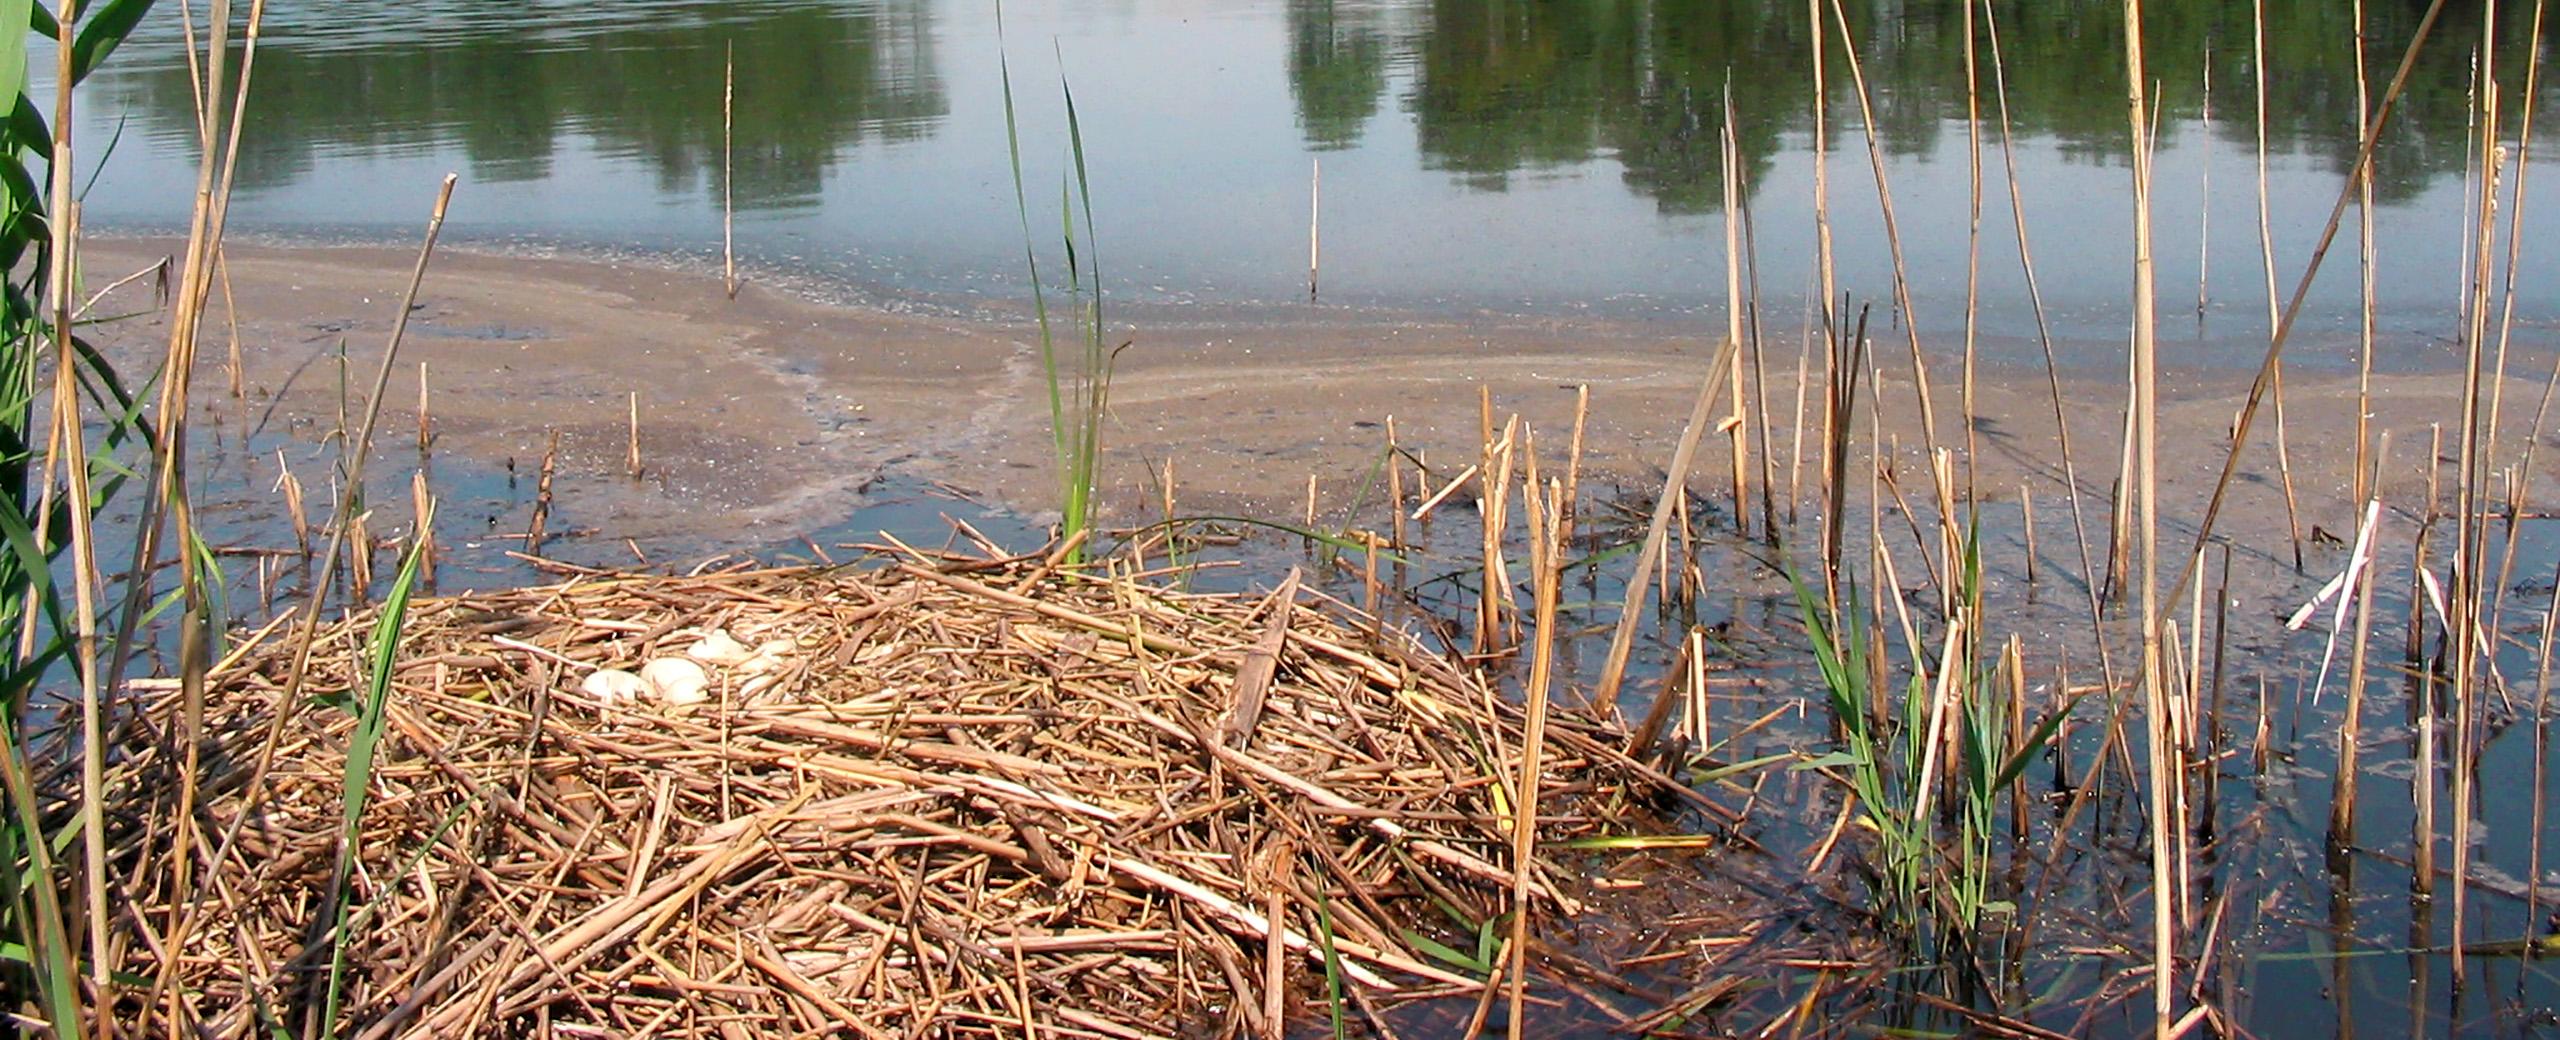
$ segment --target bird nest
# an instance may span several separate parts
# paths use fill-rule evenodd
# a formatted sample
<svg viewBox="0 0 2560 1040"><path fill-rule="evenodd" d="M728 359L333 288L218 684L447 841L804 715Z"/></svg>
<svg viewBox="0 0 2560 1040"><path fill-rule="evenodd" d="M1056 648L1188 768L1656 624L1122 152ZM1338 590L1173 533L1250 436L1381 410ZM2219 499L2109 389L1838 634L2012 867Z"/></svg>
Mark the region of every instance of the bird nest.
<svg viewBox="0 0 2560 1040"><path fill-rule="evenodd" d="M343 825L375 613L321 628L301 694L285 701L297 648L253 636L211 675L198 740L174 684L151 689L124 742L120 781L157 810L117 831L136 940L122 958L135 996L217 1035L297 1031L332 1015L347 1036L1165 1036L1245 1029L1279 1035L1282 1011L1324 1001L1374 1015L1388 1001L1478 993L1487 972L1464 956L1514 904L1515 885L1547 916L1575 910L1577 863L1514 862L1508 851L1523 721L1519 708L1429 648L1289 581L1271 595L1202 595L1036 559L966 564L913 557L852 568L758 570L685 577L586 576L555 586L418 601L408 607L358 826ZM1569 717L1547 726L1538 833L1546 854L1638 803L1695 796L1621 753L1612 735ZM671 659L696 663L707 685L671 700L647 684L593 679Z"/></svg>

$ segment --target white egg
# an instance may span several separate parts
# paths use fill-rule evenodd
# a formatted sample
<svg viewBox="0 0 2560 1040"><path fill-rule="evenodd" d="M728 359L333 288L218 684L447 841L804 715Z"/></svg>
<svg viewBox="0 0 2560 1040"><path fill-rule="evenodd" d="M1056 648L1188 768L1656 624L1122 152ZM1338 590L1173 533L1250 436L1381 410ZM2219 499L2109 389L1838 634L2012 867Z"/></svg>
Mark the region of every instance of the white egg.
<svg viewBox="0 0 2560 1040"><path fill-rule="evenodd" d="M614 707L633 703L651 690L649 684L638 675L619 669L599 669L589 674L581 683L581 690L603 707Z"/></svg>
<svg viewBox="0 0 2560 1040"><path fill-rule="evenodd" d="M724 630L714 629L686 650L686 655L694 660L723 667L732 666L742 663L753 657L755 652L742 644Z"/></svg>
<svg viewBox="0 0 2560 1040"><path fill-rule="evenodd" d="M652 660L644 666L639 675L664 704L688 706L708 699L709 675L699 664L683 658L667 657Z"/></svg>

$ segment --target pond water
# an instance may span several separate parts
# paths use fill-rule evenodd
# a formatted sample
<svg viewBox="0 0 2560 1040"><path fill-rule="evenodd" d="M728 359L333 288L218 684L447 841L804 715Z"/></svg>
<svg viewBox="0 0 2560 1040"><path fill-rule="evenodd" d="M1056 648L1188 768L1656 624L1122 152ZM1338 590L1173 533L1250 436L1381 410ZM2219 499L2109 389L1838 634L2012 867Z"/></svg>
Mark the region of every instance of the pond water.
<svg viewBox="0 0 2560 1040"><path fill-rule="evenodd" d="M735 56L734 182L738 250L749 264L811 277L869 301L1019 299L1025 229L1006 155L1002 56L1010 55L1034 238L1051 245L1068 164L1061 73L1074 90L1106 278L1123 300L1249 308L1304 302L1315 164L1321 169L1322 298L1328 305L1682 318L1721 316L1725 265L1721 133L1729 90L1767 320L1793 327L1813 273L1814 113L1805 4L1708 0L1074 0L1014 6L999 38L995 4L981 0L544 0L501 7L462 0L279 0L271 5L232 221L242 232L383 240L412 238L444 171L464 174L449 233L464 241L707 255L721 242L723 55ZM2121 350L2128 284L2129 175L2117 4L2074 0L1999 7L2000 78L1983 46L1983 329L1992 356L2031 357L2033 325L2009 212L1996 85L2005 81L2018 187L2050 318L2071 359L2094 362ZM2203 287L2207 321L2167 324L2175 359L2205 365L2252 362L2268 321L2259 246L2250 4L2228 0L2150 3L2157 99L2157 244L2164 311L2179 314ZM1952 337L1963 319L1970 215L1962 2L1866 0L1848 12L1922 328ZM2422 56L2380 159L2376 213L2385 367L2439 363L2425 343L2453 335L2469 192L2466 84L2479 21L2457 2ZM2277 0L2266 7L2266 170L2278 281L2289 291L2356 151L2355 9L2340 0ZM191 97L174 19L158 19L103 71L83 117L90 148L122 132L91 193L94 225L169 228L181 220L193 180ZM1891 266L1850 71L1835 39L1828 67L1829 193L1842 291L1889 301ZM2303 328L2306 338L2350 336L2358 297L2352 220ZM2370 90L2387 81L2423 5L2366 4ZM2528 337L2560 314L2548 282L2527 279L2517 306ZM2522 83L2522 9L2496 52ZM2523 237L2547 241L2560 215L2528 206ZM2301 364L2341 364L2342 350L2300 349Z"/></svg>

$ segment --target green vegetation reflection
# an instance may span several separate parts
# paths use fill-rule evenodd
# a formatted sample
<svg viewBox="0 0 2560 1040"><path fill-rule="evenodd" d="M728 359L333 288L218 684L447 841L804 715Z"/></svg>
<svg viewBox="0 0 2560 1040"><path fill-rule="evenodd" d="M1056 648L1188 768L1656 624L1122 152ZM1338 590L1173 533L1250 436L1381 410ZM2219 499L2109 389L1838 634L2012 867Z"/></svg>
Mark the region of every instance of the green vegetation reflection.
<svg viewBox="0 0 2560 1040"><path fill-rule="evenodd" d="M1502 191L1516 174L1615 158L1629 187L1671 213L1714 212L1723 197L1717 143L1728 76L1735 98L1740 144L1754 185L1779 151L1804 145L1814 111L1808 62L1813 29L1805 4L1794 0L1432 0L1389 52L1412 55L1410 96L1423 161L1473 188ZM2122 32L2116 0L2043 0L1995 5L2019 135L2050 140L2075 159L2124 161L2122 84L2085 71L2122 60ZM1881 144L1892 154L1925 154L1960 131L1965 103L1963 0L1900 0L1850 6L1850 30L1869 77ZM2281 0L2267 5L2270 147L2311 156L2342 175L2356 155L2355 37L2351 7L2326 0ZM2162 147L2201 130L2208 50L2218 114L2213 132L2236 144L2254 142L2249 122L2251 4L2232 0L2154 0L2147 48L2157 77ZM2376 175L2381 201L2402 201L2463 168L2467 71L2479 19L2448 16L2411 81ZM1311 143L1342 148L1368 111L1343 91L1375 61L1362 54L1376 11L1344 0L1300 0L1292 5L1292 84ZM2368 62L2376 77L2387 76L2416 25L2418 6L2369 4ZM1834 64L1831 131L1835 139L1860 132L1844 64ZM2522 28L2498 45L2521 58ZM1824 37L1839 63L1837 32Z"/></svg>
<svg viewBox="0 0 2560 1040"><path fill-rule="evenodd" d="M446 140L460 146L480 180L519 181L552 178L566 134L586 135L607 155L642 157L665 193L694 192L718 201L724 47L734 44L736 60L735 203L744 211L814 205L827 172L861 142L916 140L933 133L949 106L935 61L933 5L925 0L894 0L878 4L685 4L585 27L558 40L521 40L511 19L486 18L415 36L387 32L346 40L280 30L260 44L258 132L243 142L238 184L249 190L287 185L333 154L389 155ZM175 41L155 41L146 69L110 80L111 104L134 108L154 138L182 143L193 140L192 92Z"/></svg>
<svg viewBox="0 0 2560 1040"><path fill-rule="evenodd" d="M567 176L580 137L610 157L643 160L666 193L717 199L723 47L735 44L738 74L737 205L748 210L814 206L826 176L862 143L921 141L940 131L952 104L937 50L985 25L992 12L976 0L622 0L573 6L543 2L531 36L520 20L474 16L465 4L283 2L260 55L261 133L245 142L239 183L250 190L288 185L336 155L391 156L449 144L462 150L479 180L522 181ZM1468 190L1503 191L1522 176L1614 161L1627 188L1667 213L1713 213L1723 202L1718 139L1730 84L1745 172L1756 189L1781 153L1806 147L1815 111L1807 59L1815 34L1803 0L1269 0L1275 51L1237 57L1284 63L1301 145L1312 151L1356 149L1395 112L1413 120L1419 162ZM2121 84L2088 73L2122 57L2118 0L1995 0L2016 131L2080 161L2123 162ZM1965 106L1963 0L1875 0L1846 6L1886 151L1924 156L1959 139ZM2335 0L2276 0L2267 4L2270 146L2342 174L2357 151L2353 7ZM2162 147L2191 142L2203 130L2209 50L2217 134L2234 148L2254 147L2248 0L2153 0L2149 5ZM2467 80L2480 0L2461 0L2424 54L2379 159L2379 199L2401 203L2463 170ZM193 141L192 100L176 39L137 39L125 68L101 77L114 105L132 108L154 141L181 152ZM2415 26L2420 4L2369 3L2366 43L2372 76L2386 78ZM1861 133L1845 69L1835 54L1830 135L1845 148ZM2525 20L2506 19L2500 61L2520 68Z"/></svg>

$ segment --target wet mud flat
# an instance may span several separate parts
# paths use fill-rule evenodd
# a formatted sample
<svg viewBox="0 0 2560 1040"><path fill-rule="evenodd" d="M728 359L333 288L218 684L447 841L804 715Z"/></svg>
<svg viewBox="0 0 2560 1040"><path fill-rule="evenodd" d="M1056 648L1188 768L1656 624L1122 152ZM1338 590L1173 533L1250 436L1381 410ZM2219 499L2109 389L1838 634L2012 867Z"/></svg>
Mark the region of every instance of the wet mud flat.
<svg viewBox="0 0 2560 1040"><path fill-rule="evenodd" d="M787 536L835 520L846 495L888 474L941 483L1036 516L1057 497L1032 315L984 307L937 316L831 304L750 282L733 302L715 278L659 260L508 257L446 248L431 268L386 404L386 427L407 442L423 375L437 453L522 472L538 465L552 432L596 528L616 538L733 532L741 523ZM1446 462L1478 447L1481 393L1498 412L1561 433L1572 423L1578 386L1591 388L1585 456L1600 477L1655 487L1715 351L1715 331L1650 321L1295 309L1237 311L1125 308L1101 477L1104 503L1124 520L1158 511L1167 466L1177 500L1215 511L1297 516L1313 476L1321 512L1348 509L1386 446L1385 421L1395 418L1402 448ZM251 435L281 430L324 438L375 367L415 253L379 247L231 246L229 287L207 325L205 387L223 386L232 328L242 344L244 399L205 401ZM1940 429L1921 430L1908 360L1879 319L1871 359L1879 375L1852 449L1875 447L1904 467L1925 469L1924 443L1969 448L1984 497L2064 499L2053 398L2042 366L1984 364L1972 387L1973 430L1959 430L1957 359L1933 356L1930 378ZM2289 373L2287 436L2300 515L2348 517L2357 381L2338 344L2307 336L2293 350L2322 360ZM2256 347L2240 341L2196 353L2225 361L2164 374L2161 424L2183 443L2163 464L2164 493L2201 504L2221 469L2220 444L2245 398ZM2422 441L2455 414L2462 383L2457 350L2430 339L2386 345L2395 364L2372 380L2370 429L2396 431L2409 488L2424 480ZM1805 394L1796 385L1802 349L1774 331L1752 384L1771 431L1772 482L1809 501L1818 462L1822 357L1812 354ZM2082 481L2103 491L2116 460L2122 372L2100 362L2058 372ZM2224 516L2251 529L2283 517L2273 452L2252 446ZM2510 432L2529 426L2552 356L2529 339L2513 356L2503 402ZM140 282L99 303L98 311L144 316L98 328L101 342L156 352L160 330ZM167 239L100 239L85 248L93 281L139 271L179 248ZM1722 472L1725 438L1713 437L1699 472ZM636 424L643 474L631 482L625 462Z"/></svg>

